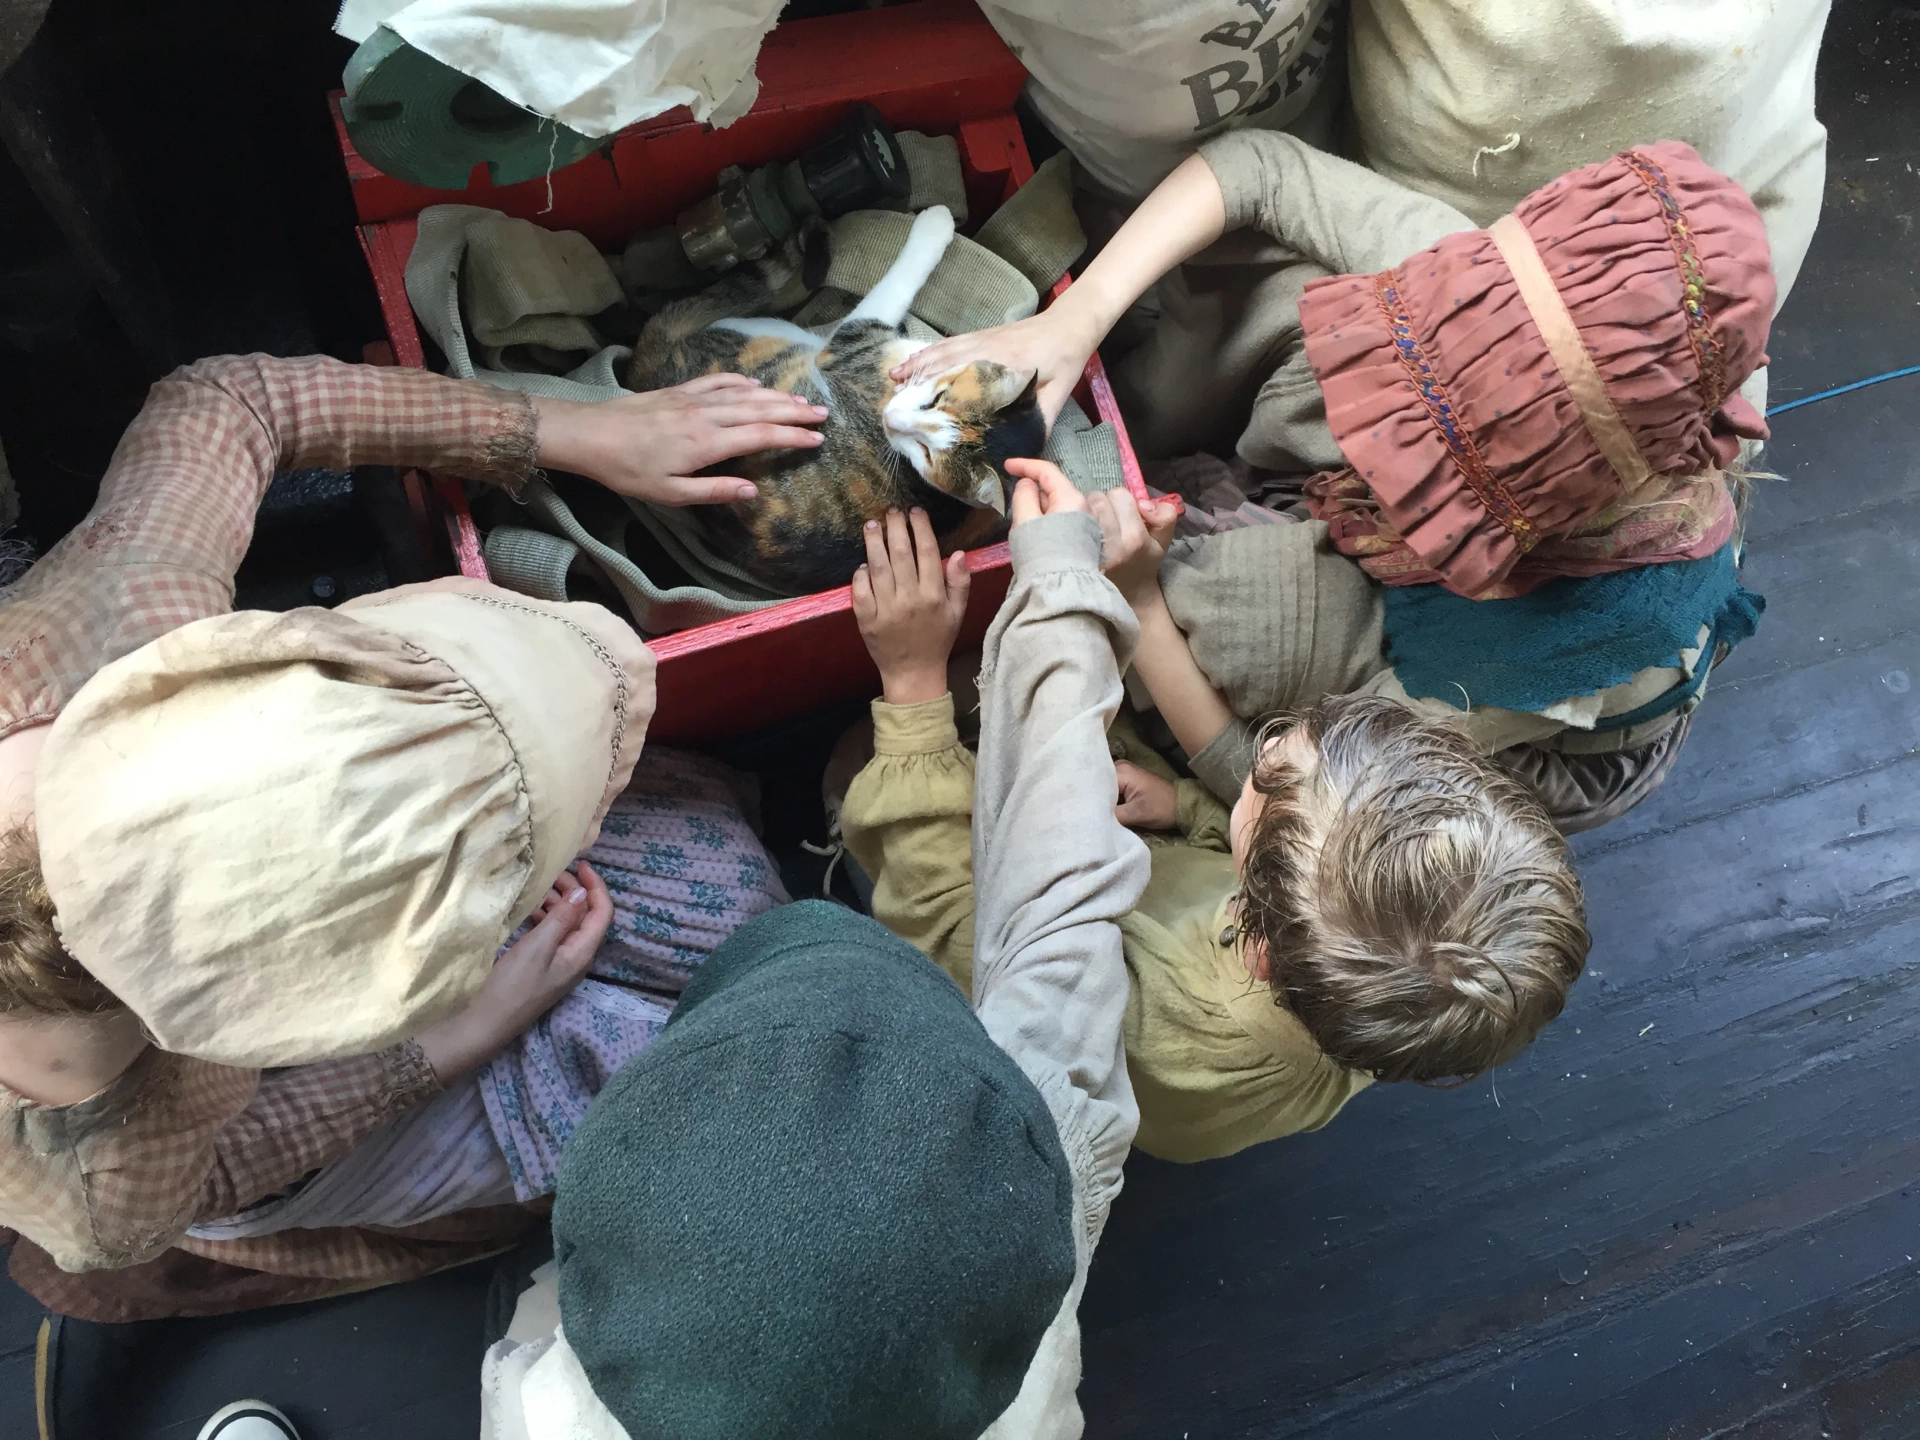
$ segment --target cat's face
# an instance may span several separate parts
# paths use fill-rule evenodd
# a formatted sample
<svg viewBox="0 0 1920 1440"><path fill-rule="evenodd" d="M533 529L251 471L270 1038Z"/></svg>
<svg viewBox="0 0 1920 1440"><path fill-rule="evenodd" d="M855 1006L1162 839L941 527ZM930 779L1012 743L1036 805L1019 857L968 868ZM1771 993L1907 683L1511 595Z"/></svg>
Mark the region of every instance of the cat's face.
<svg viewBox="0 0 1920 1440"><path fill-rule="evenodd" d="M899 387L883 407L882 417L890 445L927 483L969 504L1006 515L1010 485L1003 466L1007 458L1040 456L1045 444L1045 422L1037 403L1033 374L1013 371L995 362L981 360L938 373L916 375Z"/></svg>

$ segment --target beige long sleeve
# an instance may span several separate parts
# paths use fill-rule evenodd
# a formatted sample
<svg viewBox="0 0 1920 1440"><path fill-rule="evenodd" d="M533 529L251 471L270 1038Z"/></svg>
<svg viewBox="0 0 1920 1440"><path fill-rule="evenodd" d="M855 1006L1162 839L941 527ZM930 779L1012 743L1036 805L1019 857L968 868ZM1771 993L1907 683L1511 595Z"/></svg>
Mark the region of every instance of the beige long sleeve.
<svg viewBox="0 0 1920 1440"><path fill-rule="evenodd" d="M1377 588L1355 563L1331 549L1323 522L1252 527L1175 543L1162 565L1161 580L1168 606L1202 671L1225 695L1236 720L1189 761L1196 776L1227 804L1237 798L1251 763L1253 726L1264 715L1303 709L1326 696L1359 690L1387 669L1382 646L1382 605Z"/></svg>
<svg viewBox="0 0 1920 1440"><path fill-rule="evenodd" d="M1447 235L1477 228L1466 215L1444 203L1278 131L1240 130L1210 140L1199 152L1219 181L1226 208L1226 229L1255 228L1293 252L1333 273L1371 273L1389 268Z"/></svg>
<svg viewBox="0 0 1920 1440"><path fill-rule="evenodd" d="M1131 402L1146 408L1145 440L1172 454L1218 439L1185 417L1214 413L1238 426L1235 449L1251 465L1288 474L1337 468L1345 462L1326 424L1323 399L1304 350L1298 304L1304 289L1315 280L1337 273L1368 273L1390 268L1449 233L1472 228L1472 221L1455 209L1281 132L1248 129L1221 135L1199 151L1222 187L1228 234L1220 244L1162 284L1163 333L1120 369ZM1224 304L1233 318L1214 314Z"/></svg>

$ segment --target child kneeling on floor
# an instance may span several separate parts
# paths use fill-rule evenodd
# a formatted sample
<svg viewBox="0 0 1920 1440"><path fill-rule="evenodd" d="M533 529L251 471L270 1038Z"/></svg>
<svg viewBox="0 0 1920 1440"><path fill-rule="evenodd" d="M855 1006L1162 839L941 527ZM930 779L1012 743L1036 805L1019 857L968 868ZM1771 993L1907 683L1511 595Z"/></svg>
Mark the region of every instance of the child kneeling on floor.
<svg viewBox="0 0 1920 1440"><path fill-rule="evenodd" d="M1514 1056L1560 1011L1589 949L1580 889L1566 846L1536 801L1453 728L1386 697L1348 696L1324 699L1294 722L1268 725L1250 775L1231 813L1195 781L1174 782L1168 769L1117 731L1116 744L1139 762L1120 764L1120 819L1150 833L1151 881L1121 928L1131 983L1123 1037L1142 1118L1135 1143L1157 1157L1184 1162L1230 1154L1257 1142L1321 1126L1371 1080L1464 1081ZM867 528L868 563L854 578L855 613L882 677L883 697L873 703L874 755L849 786L839 820L846 846L874 883L873 914L932 958L972 993L974 756L960 743L946 665L967 601L962 557L941 562L927 519L918 513ZM1121 493L1088 498L1107 538L1106 573L1146 620L1159 556L1134 499ZM1136 664L1148 672L1169 638L1144 629Z"/></svg>

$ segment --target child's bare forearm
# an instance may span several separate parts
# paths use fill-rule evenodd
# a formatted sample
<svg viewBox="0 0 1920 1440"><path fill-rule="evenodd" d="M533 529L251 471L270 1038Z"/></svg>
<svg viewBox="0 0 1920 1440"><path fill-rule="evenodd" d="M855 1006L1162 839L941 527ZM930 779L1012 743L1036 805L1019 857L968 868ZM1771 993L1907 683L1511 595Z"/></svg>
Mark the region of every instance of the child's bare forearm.
<svg viewBox="0 0 1920 1440"><path fill-rule="evenodd" d="M1219 182L1206 162L1197 155L1189 157L1153 190L1047 314L1090 337L1089 350L1096 347L1127 309L1166 273L1222 236L1225 226L1225 202Z"/></svg>
<svg viewBox="0 0 1920 1440"><path fill-rule="evenodd" d="M1174 621L1158 587L1133 601L1140 626L1140 641L1134 660L1135 668L1179 744L1190 755L1199 753L1233 721L1232 710L1193 658L1185 636Z"/></svg>

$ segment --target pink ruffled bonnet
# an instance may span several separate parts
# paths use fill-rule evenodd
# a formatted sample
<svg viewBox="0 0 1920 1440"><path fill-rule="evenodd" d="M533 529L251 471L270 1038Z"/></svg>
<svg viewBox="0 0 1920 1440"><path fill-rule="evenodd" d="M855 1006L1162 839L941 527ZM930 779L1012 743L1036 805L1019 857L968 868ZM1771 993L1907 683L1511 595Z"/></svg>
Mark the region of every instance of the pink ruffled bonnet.
<svg viewBox="0 0 1920 1440"><path fill-rule="evenodd" d="M1468 596L1496 592L1536 546L1575 534L1625 498L1632 481L1699 474L1733 463L1741 438L1766 438L1766 423L1736 390L1762 364L1776 294L1760 215L1740 188L1679 142L1660 142L1569 173L1534 192L1493 228L1454 234L1381 275L1332 277L1310 283L1300 305L1307 353L1325 398L1333 436L1400 540L1450 588Z"/></svg>

